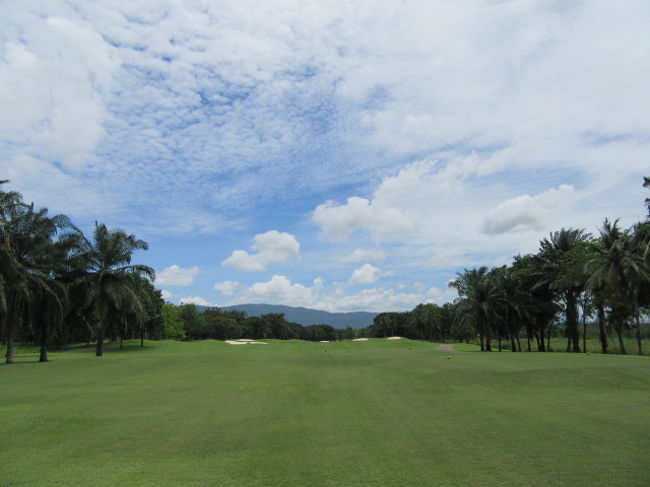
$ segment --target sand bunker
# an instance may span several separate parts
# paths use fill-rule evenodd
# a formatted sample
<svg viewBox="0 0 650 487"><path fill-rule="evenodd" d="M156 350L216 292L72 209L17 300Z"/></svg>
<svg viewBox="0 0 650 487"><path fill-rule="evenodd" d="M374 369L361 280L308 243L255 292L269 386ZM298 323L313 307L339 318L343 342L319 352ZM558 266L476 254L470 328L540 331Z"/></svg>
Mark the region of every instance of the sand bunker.
<svg viewBox="0 0 650 487"><path fill-rule="evenodd" d="M256 345L260 344L264 345L268 344L267 342L257 341L249 339L240 339L238 340L225 340L225 343L231 345L246 345L251 344Z"/></svg>
<svg viewBox="0 0 650 487"><path fill-rule="evenodd" d="M352 339L353 342L361 342L368 341L368 338L355 338L357 339Z"/></svg>
<svg viewBox="0 0 650 487"><path fill-rule="evenodd" d="M330 341L326 340L321 340L320 343L330 343Z"/></svg>
<svg viewBox="0 0 650 487"><path fill-rule="evenodd" d="M403 338L399 336L398 336L393 336L386 338L389 340L399 340Z"/></svg>

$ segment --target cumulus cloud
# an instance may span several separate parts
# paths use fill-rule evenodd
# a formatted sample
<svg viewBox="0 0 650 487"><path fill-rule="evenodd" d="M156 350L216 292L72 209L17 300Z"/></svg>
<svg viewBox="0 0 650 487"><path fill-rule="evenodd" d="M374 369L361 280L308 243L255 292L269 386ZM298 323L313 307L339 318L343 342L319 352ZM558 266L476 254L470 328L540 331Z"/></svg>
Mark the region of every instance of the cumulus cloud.
<svg viewBox="0 0 650 487"><path fill-rule="evenodd" d="M384 236L395 237L410 233L413 229L414 225L409 217L396 208L382 205L381 203L358 197L350 197L345 204L339 205L331 201L317 206L313 213L312 218L315 223L320 226L323 237L332 241L344 241L354 230L366 230Z"/></svg>
<svg viewBox="0 0 650 487"><path fill-rule="evenodd" d="M186 269L181 268L177 265L173 265L168 267L161 272L157 273L155 282L160 285L177 286L189 286L193 284L195 276L199 274L200 270L198 266L196 266Z"/></svg>
<svg viewBox="0 0 650 487"><path fill-rule="evenodd" d="M261 302L270 303L277 303L296 306L308 306L314 304L314 296L311 288L296 283L292 283L286 276L275 274L269 281L263 282L256 282L249 287L241 294L240 299L244 302L248 302L257 303Z"/></svg>
<svg viewBox="0 0 650 487"><path fill-rule="evenodd" d="M300 249L300 245L294 236L288 233L272 230L265 233L254 236L254 242L251 248L256 253L250 253L244 250L236 250L232 252L231 256L225 259L221 264L227 266L232 266L244 271L261 271L266 269L268 264L282 262L291 257L298 256Z"/></svg>
<svg viewBox="0 0 650 487"><path fill-rule="evenodd" d="M239 281L233 281L229 280L214 284L214 289L219 291L226 296L232 296L235 292L239 286Z"/></svg>
<svg viewBox="0 0 650 487"><path fill-rule="evenodd" d="M346 255L340 259L340 262L347 263L354 263L364 261L374 261L381 260L385 259L386 255L383 250L379 249L355 249L354 251Z"/></svg>
<svg viewBox="0 0 650 487"><path fill-rule="evenodd" d="M422 296L418 294L399 292L389 288L372 288L370 289L365 289L355 294L341 296L336 304L338 310L344 311L367 310L373 311L410 310L422 301Z"/></svg>
<svg viewBox="0 0 650 487"><path fill-rule="evenodd" d="M353 284L366 284L373 283L379 279L382 273L380 269L367 263L355 270L354 270L350 279L349 282Z"/></svg>
<svg viewBox="0 0 650 487"><path fill-rule="evenodd" d="M274 275L270 280L255 283L243 289L229 304L246 303L266 303L305 307L333 312L362 311L404 311L409 310L421 303L434 302L438 304L453 300L457 295L454 289L427 288L424 284L413 292L405 291L406 286L371 288L363 289L355 293L347 293L344 288L338 285L324 286L323 279L319 277L314 280L311 286L307 286L293 282L287 277L283 275Z"/></svg>
<svg viewBox="0 0 650 487"><path fill-rule="evenodd" d="M161 296L165 301L169 301L170 299L174 297L174 294L169 291L165 290L161 290Z"/></svg>
<svg viewBox="0 0 650 487"><path fill-rule="evenodd" d="M198 296L193 296L195 297L186 297L182 298L179 300L180 304L193 304L201 306L213 307L218 306L215 304L210 302L203 298Z"/></svg>
<svg viewBox="0 0 650 487"><path fill-rule="evenodd" d="M496 234L517 231L535 230L539 231L544 229L551 218L560 211L569 207L574 197L574 187L570 185L562 185L555 189L550 189L542 193L532 196L526 194L504 201L487 213L480 229L485 233Z"/></svg>

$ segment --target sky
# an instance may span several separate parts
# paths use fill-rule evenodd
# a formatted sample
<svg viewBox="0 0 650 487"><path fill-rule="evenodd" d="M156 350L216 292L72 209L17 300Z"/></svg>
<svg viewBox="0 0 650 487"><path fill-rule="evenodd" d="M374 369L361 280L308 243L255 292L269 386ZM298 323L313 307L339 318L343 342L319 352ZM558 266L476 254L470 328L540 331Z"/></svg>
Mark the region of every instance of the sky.
<svg viewBox="0 0 650 487"><path fill-rule="evenodd" d="M401 311L425 302L442 304L457 297L447 283L466 267L507 265L515 254L537 251L540 239L563 227L583 228L596 235L606 216L628 226L645 217L643 177L650 175L650 3L646 0L536 0L350 0L343 2L295 0L236 1L180 0L0 1L0 179L10 179L9 187L53 213L65 213L89 235L96 220L147 240L150 250L136 253L133 261L152 266L167 301L221 306L244 303L273 303L335 311Z"/></svg>

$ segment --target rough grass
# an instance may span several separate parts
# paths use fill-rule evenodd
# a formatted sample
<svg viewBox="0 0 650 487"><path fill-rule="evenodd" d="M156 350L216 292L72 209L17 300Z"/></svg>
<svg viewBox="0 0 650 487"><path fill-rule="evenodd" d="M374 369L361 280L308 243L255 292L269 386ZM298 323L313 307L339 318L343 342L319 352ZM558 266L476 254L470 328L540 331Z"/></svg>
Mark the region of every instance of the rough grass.
<svg viewBox="0 0 650 487"><path fill-rule="evenodd" d="M95 485L190 486L477 486L500 485L571 486L649 486L647 462L650 445L650 357L608 355L456 352L437 351L437 343L376 340L363 343L342 342L328 344L272 341L266 346L232 347L216 341L148 343L142 350L132 341L124 351L111 349L100 359L89 348L51 354L50 364L32 363L38 355L22 352L13 366L0 366L0 485L91 486Z"/></svg>

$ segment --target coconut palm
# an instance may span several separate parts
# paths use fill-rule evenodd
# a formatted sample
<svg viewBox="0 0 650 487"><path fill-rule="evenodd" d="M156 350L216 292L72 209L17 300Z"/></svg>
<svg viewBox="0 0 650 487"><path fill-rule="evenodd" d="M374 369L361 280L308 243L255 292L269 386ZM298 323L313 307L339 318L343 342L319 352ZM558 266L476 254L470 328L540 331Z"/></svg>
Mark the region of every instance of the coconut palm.
<svg viewBox="0 0 650 487"><path fill-rule="evenodd" d="M596 289L601 291L605 297L605 302L609 305L619 342L621 353L626 353L623 341L622 334L626 319L631 315L636 316L638 353L642 354L640 331L639 306L639 297L642 286L650 281L650 269L641 251L638 243L631 233L618 227L618 220L611 222L606 219L600 232L601 237L599 243L595 248L595 257L587 263L586 268L590 275L587 285L591 289Z"/></svg>
<svg viewBox="0 0 650 487"><path fill-rule="evenodd" d="M536 338L538 351L549 351L545 340L551 335L551 327L558 311L558 306L555 301L556 292L552 289L544 271L546 264L544 260L537 255L528 254L523 256L516 256L512 265L512 269L517 285L517 312L518 316L525 326L528 340L528 351L531 351L531 337Z"/></svg>
<svg viewBox="0 0 650 487"><path fill-rule="evenodd" d="M3 315L5 334L7 338L7 363L13 363L13 338L16 331L22 328L32 329L39 337L41 349L40 361L47 362L47 349L50 331L61 324L65 309L67 297L65 285L58 280L69 249L68 235L79 232L65 215L48 216L48 210L44 208L36 210L33 204L27 205L20 202L4 208L2 212L2 233L4 242L5 266L11 271L3 273L3 284L6 306Z"/></svg>
<svg viewBox="0 0 650 487"><path fill-rule="evenodd" d="M120 320L122 316L137 313L141 306L134 284L133 275L144 276L153 280L155 276L154 270L150 267L143 265L131 265L132 254L137 250L148 250L148 244L144 241L119 229L109 229L103 224L96 223L92 242L86 239L84 247L77 257L85 263L86 270L82 279L87 288L85 306L91 309L94 315L94 327L96 342L96 356L102 356L104 335L111 318Z"/></svg>
<svg viewBox="0 0 650 487"><path fill-rule="evenodd" d="M583 292L587 277L583 271L585 261L584 257L586 247L591 235L580 229L563 229L550 234L549 239L543 239L540 243L540 251L537 255L543 261L542 272L539 282L540 286L548 286L557 293L559 298L564 302L564 309L568 342L567 351L580 352L578 325L578 296Z"/></svg>
<svg viewBox="0 0 650 487"><path fill-rule="evenodd" d="M463 321L473 324L480 339L481 351L492 351L491 340L496 320L499 316L498 311L502 297L498 287L498 283L493 272L484 266L478 269L465 270L461 273L457 273L458 278L448 284L456 288L460 297L458 304Z"/></svg>

